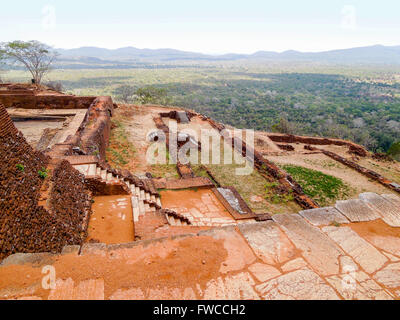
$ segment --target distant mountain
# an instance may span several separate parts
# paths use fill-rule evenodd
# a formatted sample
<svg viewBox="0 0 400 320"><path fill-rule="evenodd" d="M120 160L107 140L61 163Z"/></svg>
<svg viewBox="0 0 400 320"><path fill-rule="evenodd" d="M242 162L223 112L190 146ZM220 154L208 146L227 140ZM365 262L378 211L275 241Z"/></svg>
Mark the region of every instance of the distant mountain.
<svg viewBox="0 0 400 320"><path fill-rule="evenodd" d="M299 62L310 62L344 64L400 64L400 46L387 46L377 45L372 46L321 52L314 53L312 52L286 51L281 53L269 51L260 51L253 54L240 54L210 55L199 53L183 51L172 49L140 49L132 47L127 47L114 50L94 47L85 47L74 49L56 49L61 54L59 64L72 63L89 65L114 64L150 63L188 61L231 61L242 60L255 61L259 60L270 61Z"/></svg>

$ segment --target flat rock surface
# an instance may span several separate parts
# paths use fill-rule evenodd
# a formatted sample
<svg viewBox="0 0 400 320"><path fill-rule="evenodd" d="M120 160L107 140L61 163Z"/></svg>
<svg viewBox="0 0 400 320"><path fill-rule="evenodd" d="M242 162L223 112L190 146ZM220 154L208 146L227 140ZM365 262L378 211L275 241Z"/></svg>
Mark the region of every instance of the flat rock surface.
<svg viewBox="0 0 400 320"><path fill-rule="evenodd" d="M314 226L327 226L333 223L345 224L349 223L348 219L341 214L338 210L332 207L322 208L302 211L298 213L302 216Z"/></svg>
<svg viewBox="0 0 400 320"><path fill-rule="evenodd" d="M263 299L270 300L337 300L339 298L333 289L328 285L315 273L308 269L291 272L277 278L257 286L256 289Z"/></svg>
<svg viewBox="0 0 400 320"><path fill-rule="evenodd" d="M367 272L371 274L382 268L384 264L389 260L374 247L366 241L357 235L357 233L347 227L338 228L336 227L326 227L322 230L333 240L350 256Z"/></svg>
<svg viewBox="0 0 400 320"><path fill-rule="evenodd" d="M381 270L381 271L377 272L374 278L377 282L382 284L390 288L400 288L400 263L392 263L394 264L390 264Z"/></svg>
<svg viewBox="0 0 400 320"><path fill-rule="evenodd" d="M357 199L351 199L353 200L339 201L337 202L335 208L337 209L352 222L359 222L372 221L380 218L380 215L369 207L368 205L361 200Z"/></svg>
<svg viewBox="0 0 400 320"><path fill-rule="evenodd" d="M399 208L400 208L400 197L397 196L393 194L383 194L382 197L395 205Z"/></svg>
<svg viewBox="0 0 400 320"><path fill-rule="evenodd" d="M246 239L248 243L254 251L258 257L266 263L274 265L283 263L293 258L296 254L296 249L290 242L288 238L275 222L271 221L261 223L244 225L239 225L240 231Z"/></svg>
<svg viewBox="0 0 400 320"><path fill-rule="evenodd" d="M337 276L333 276L326 279L339 293L342 296L347 300L392 300L393 298L391 294L376 283L374 280L370 279L368 275L363 272L355 272Z"/></svg>
<svg viewBox="0 0 400 320"><path fill-rule="evenodd" d="M387 200L381 196L374 193L364 193L360 195L360 199L362 200L372 207L376 212L380 214L383 220L389 225L395 227L400 227L400 208L391 202Z"/></svg>
<svg viewBox="0 0 400 320"><path fill-rule="evenodd" d="M304 300L317 299L378 300L400 298L400 229L389 226L381 219L366 222L348 223L341 226L313 226L310 221L297 214L283 214L273 216L274 221L256 222L227 227L200 230L196 232L169 237L119 244L85 243L79 253L77 246L66 247L61 254L18 254L8 257L0 267L0 299L39 299L68 300L72 299L91 300L100 299L123 300L194 300L293 299ZM42 287L43 266L53 266L56 271L56 287L45 291ZM318 224L327 223L315 220L316 215L304 215ZM332 212L332 208L327 208L326 212Z"/></svg>
<svg viewBox="0 0 400 320"><path fill-rule="evenodd" d="M281 214L283 215L276 215L272 218L282 227L296 247L302 250L302 254L306 261L319 273L323 275L331 275L338 274L339 270L339 257L345 254L335 245L335 243L320 231L320 229L312 226L304 220L301 216L297 215Z"/></svg>

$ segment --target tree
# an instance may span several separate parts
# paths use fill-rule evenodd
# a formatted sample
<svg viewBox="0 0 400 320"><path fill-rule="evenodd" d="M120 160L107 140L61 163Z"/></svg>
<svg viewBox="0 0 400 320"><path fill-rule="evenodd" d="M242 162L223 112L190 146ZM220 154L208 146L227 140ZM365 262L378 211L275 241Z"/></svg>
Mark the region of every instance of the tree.
<svg viewBox="0 0 400 320"><path fill-rule="evenodd" d="M397 160L400 161L400 141L399 141L392 144L388 151L388 154Z"/></svg>
<svg viewBox="0 0 400 320"><path fill-rule="evenodd" d="M5 57L4 52L3 54L1 50L0 52L0 83L2 83L2 80L1 75L3 71L3 70L2 66L3 67L5 63Z"/></svg>
<svg viewBox="0 0 400 320"><path fill-rule="evenodd" d="M135 91L136 89L132 86L127 85L123 85L118 87L112 92L117 96L118 99L127 104L132 103L135 95Z"/></svg>
<svg viewBox="0 0 400 320"><path fill-rule="evenodd" d="M151 104L151 103L155 104L168 105L170 102L170 97L168 97L167 90L162 88L158 88L153 86L146 86L148 87L139 88L135 93L140 104Z"/></svg>
<svg viewBox="0 0 400 320"><path fill-rule="evenodd" d="M296 125L288 120L286 116L285 115L281 117L279 123L273 125L272 127L272 131L275 132L286 134L295 134L297 130Z"/></svg>
<svg viewBox="0 0 400 320"><path fill-rule="evenodd" d="M45 44L35 41L30 41L26 42L22 41L11 41L13 42L1 43L0 50L1 54L9 60L22 65L27 68L36 84L40 84L44 76L51 71L51 67L55 60L58 54Z"/></svg>

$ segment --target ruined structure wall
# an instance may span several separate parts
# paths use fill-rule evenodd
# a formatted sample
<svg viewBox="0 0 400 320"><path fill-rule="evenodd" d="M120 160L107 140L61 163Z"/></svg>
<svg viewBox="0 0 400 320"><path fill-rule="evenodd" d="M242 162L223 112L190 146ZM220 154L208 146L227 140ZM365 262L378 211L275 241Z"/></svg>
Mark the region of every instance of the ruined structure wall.
<svg viewBox="0 0 400 320"><path fill-rule="evenodd" d="M17 252L29 253L38 252L60 252L65 245L82 243L84 235L83 215L90 210L89 194L81 182L83 177L66 162L54 162L40 152L33 150L21 133L16 130L4 107L0 105L0 191L0 259ZM49 167L53 170L48 172L49 178L43 179L38 173Z"/></svg>
<svg viewBox="0 0 400 320"><path fill-rule="evenodd" d="M19 91L7 90L9 91L0 91L0 103L4 105L7 108L39 109L87 109L92 104L96 97L78 97L70 95L36 95L29 91L22 93Z"/></svg>
<svg viewBox="0 0 400 320"><path fill-rule="evenodd" d="M353 154L354 153L360 156L367 156L368 152L365 148L352 142L344 140L314 137L297 136L293 135L277 134L268 134L268 136L271 140L275 142L292 143L302 143L310 145L327 145L348 146Z"/></svg>
<svg viewBox="0 0 400 320"><path fill-rule="evenodd" d="M108 146L111 129L111 118L113 111L113 103L111 97L98 97L89 108L88 121L80 136L80 145L83 151L88 155L98 155L101 160L105 160L106 156L106 150Z"/></svg>

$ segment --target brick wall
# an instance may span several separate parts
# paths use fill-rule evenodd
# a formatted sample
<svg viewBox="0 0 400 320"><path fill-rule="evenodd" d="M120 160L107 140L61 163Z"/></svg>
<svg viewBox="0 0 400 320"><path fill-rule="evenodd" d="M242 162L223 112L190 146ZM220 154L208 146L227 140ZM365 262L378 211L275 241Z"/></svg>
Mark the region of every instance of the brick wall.
<svg viewBox="0 0 400 320"><path fill-rule="evenodd" d="M80 146L85 153L89 155L98 155L101 160L105 160L106 154L106 150L108 146L111 128L111 118L113 111L113 103L111 97L98 97L92 104L89 110L89 114L85 128L82 131L80 137Z"/></svg>
<svg viewBox="0 0 400 320"><path fill-rule="evenodd" d="M0 139L0 259L17 252L29 253L38 252L60 252L65 245L81 244L85 236L85 222L90 211L90 195L83 185L83 177L65 161L53 161L42 153L34 150L26 141L22 134L16 130L4 107L0 105L1 132ZM53 170L48 172L48 178L44 179L39 176L39 171L50 168Z"/></svg>
<svg viewBox="0 0 400 320"><path fill-rule="evenodd" d="M21 93L20 91L16 91L8 90L10 91L0 92L0 103L4 105L7 108L39 109L87 109L92 104L96 97L78 97L70 95L36 95L31 92Z"/></svg>

